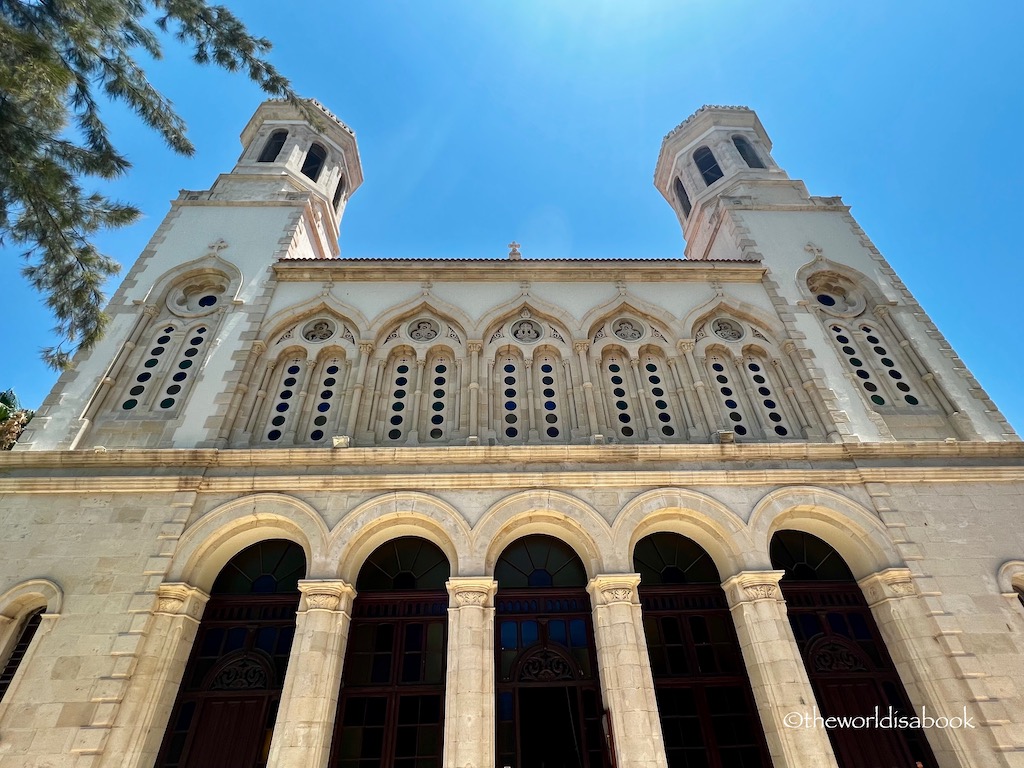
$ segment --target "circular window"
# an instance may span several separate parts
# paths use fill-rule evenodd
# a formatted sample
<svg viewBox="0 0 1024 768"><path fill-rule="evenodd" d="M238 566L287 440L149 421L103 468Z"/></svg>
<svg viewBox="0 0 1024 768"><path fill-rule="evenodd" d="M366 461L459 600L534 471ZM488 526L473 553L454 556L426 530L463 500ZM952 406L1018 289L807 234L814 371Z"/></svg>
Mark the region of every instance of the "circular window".
<svg viewBox="0 0 1024 768"><path fill-rule="evenodd" d="M318 343L325 341L335 335L336 327L333 321L325 319L316 319L306 324L302 331L303 338L310 342Z"/></svg>
<svg viewBox="0 0 1024 768"><path fill-rule="evenodd" d="M541 328L535 321L524 319L513 323L510 330L512 337L521 342L531 343L541 339Z"/></svg>
<svg viewBox="0 0 1024 768"><path fill-rule="evenodd" d="M223 302L229 282L225 274L215 274L199 275L187 279L168 295L167 306L171 311L180 316L198 316L212 312Z"/></svg>
<svg viewBox="0 0 1024 768"><path fill-rule="evenodd" d="M434 321L429 319L421 318L409 324L407 331L410 338L414 341L426 342L435 339L439 334L439 325Z"/></svg>
<svg viewBox="0 0 1024 768"><path fill-rule="evenodd" d="M739 324L729 319L719 318L712 322L712 331L720 338L727 341L737 341L741 339L744 334L743 330Z"/></svg>
<svg viewBox="0 0 1024 768"><path fill-rule="evenodd" d="M612 325L612 331L614 335L620 339L627 341L636 341L642 338L644 334L644 325L638 321L628 318L622 318L615 321Z"/></svg>

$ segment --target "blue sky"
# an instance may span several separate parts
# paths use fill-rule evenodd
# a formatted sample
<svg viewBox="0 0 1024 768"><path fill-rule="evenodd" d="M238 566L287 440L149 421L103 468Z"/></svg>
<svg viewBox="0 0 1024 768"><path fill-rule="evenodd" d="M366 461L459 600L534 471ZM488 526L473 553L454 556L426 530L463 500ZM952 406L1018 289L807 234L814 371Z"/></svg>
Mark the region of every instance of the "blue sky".
<svg viewBox="0 0 1024 768"><path fill-rule="evenodd" d="M316 97L356 131L366 180L347 208L341 232L342 255L356 257L501 257L512 239L521 243L524 257L680 257L684 246L676 218L650 181L663 135L703 104L741 104L755 108L774 143L774 158L791 176L805 181L812 195L839 195L1012 423L1024 429L1023 354L1004 302L1020 306L1024 269L1017 233L1024 216L1020 161L1024 67L1019 34L1024 25L1024 4L1006 1L981 5L916 2L813 3L809 2L534 0L510 2L434 0L316 2L249 0L230 3L251 29L275 42L271 58L303 95ZM106 191L141 207L145 217L133 227L101 237L101 247L127 266L137 257L181 188L204 189L233 166L240 149L237 135L263 96L245 77L195 65L169 39L164 60L149 67L151 80L171 98L189 124L196 157L177 157L118 104L106 111L117 142L135 167ZM19 276L17 254L7 250L0 261L10 312L0 389L13 387L26 406L37 407L57 377L38 360L38 349L53 343L47 311Z"/></svg>

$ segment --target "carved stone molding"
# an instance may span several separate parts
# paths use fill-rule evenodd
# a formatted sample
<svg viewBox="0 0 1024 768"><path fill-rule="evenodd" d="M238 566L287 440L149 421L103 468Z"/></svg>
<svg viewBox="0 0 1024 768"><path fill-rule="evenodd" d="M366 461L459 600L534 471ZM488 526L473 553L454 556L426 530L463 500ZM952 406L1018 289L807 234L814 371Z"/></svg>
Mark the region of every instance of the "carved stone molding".
<svg viewBox="0 0 1024 768"><path fill-rule="evenodd" d="M917 592L912 579L911 571L906 568L890 568L870 575L858 581L870 606L885 600L916 596Z"/></svg>
<svg viewBox="0 0 1024 768"><path fill-rule="evenodd" d="M493 600L497 587L497 582L489 577L481 576L479 577L452 577L446 583L450 598L450 605L454 608L470 607L491 608L494 604Z"/></svg>
<svg viewBox="0 0 1024 768"><path fill-rule="evenodd" d="M299 589L303 596L300 611L320 610L349 612L355 594L354 588L346 582L341 580L299 580L298 585Z"/></svg>
<svg viewBox="0 0 1024 768"><path fill-rule="evenodd" d="M200 620L204 608L209 598L208 594L197 588L183 582L168 582L160 585L157 590L157 601L154 613L169 615L181 615L196 620Z"/></svg>
<svg viewBox="0 0 1024 768"><path fill-rule="evenodd" d="M587 588L595 605L599 606L617 604L639 604L637 588L640 582L640 574L628 574L598 575L590 581Z"/></svg>
<svg viewBox="0 0 1024 768"><path fill-rule="evenodd" d="M778 583L784 574L782 570L770 570L766 571L747 571L741 572L725 580L723 586L730 606L763 600L782 601L782 594Z"/></svg>

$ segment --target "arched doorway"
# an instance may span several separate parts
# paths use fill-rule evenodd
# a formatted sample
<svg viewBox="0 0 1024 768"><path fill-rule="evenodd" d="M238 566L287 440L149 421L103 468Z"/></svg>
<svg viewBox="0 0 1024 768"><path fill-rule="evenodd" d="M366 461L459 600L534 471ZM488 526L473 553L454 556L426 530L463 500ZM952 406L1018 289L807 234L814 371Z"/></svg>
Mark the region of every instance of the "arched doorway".
<svg viewBox="0 0 1024 768"><path fill-rule="evenodd" d="M334 768L439 768L442 758L448 594L444 584L450 575L450 565L444 553L433 543L417 537L400 537L381 545L367 558L358 575L338 706L330 765Z"/></svg>
<svg viewBox="0 0 1024 768"><path fill-rule="evenodd" d="M299 596L297 583L306 573L305 554L299 545L285 540L268 540L253 545L236 554L223 568L215 582L201 622L156 764L160 768L254 768L265 766L295 628Z"/></svg>
<svg viewBox="0 0 1024 768"><path fill-rule="evenodd" d="M644 625L669 768L704 766L711 768L770 768L771 763L741 651L718 571L707 552L690 539L674 533L656 533L639 540L634 550L634 570L641 575L639 590Z"/></svg>
<svg viewBox="0 0 1024 768"><path fill-rule="evenodd" d="M600 694L589 596L585 590L587 577L582 561L566 543L546 535L528 535L508 545L495 566L497 631L496 654L497 686L497 766L504 768L608 768L611 754L604 733L604 713Z"/></svg>
<svg viewBox="0 0 1024 768"><path fill-rule="evenodd" d="M786 572L780 583L792 628L823 717L864 717L890 714L914 716L913 709L861 590L841 555L826 542L806 532L786 530L774 534L770 551L773 567ZM937 767L922 729L870 728L832 728L828 731L840 768L861 768L868 765Z"/></svg>

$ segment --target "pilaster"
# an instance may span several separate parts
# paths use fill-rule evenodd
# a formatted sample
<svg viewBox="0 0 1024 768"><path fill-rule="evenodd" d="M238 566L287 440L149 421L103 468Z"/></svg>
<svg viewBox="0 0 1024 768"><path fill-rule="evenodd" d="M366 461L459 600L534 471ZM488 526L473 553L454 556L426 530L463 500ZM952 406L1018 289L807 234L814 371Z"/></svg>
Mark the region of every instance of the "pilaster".
<svg viewBox="0 0 1024 768"><path fill-rule="evenodd" d="M999 746L1014 748L1011 735L1002 736L1003 725L1013 720L999 699L978 695L964 685L982 685L985 674L979 660L961 647L957 638L954 652L958 669L951 664L950 651L936 641L936 623L916 589L910 568L889 568L859 580L879 631L915 710L919 713L925 708L930 716L954 718L974 716L975 728L933 728L925 731L925 735L940 765L984 768L1009 765L1007 752Z"/></svg>
<svg viewBox="0 0 1024 768"><path fill-rule="evenodd" d="M177 693L182 683L186 667L209 595L202 590L182 582L166 582L158 587L144 644L127 690L118 708L98 762L102 768L144 768L153 765L160 747ZM95 724L80 733L80 742L87 732L97 734L100 730Z"/></svg>

